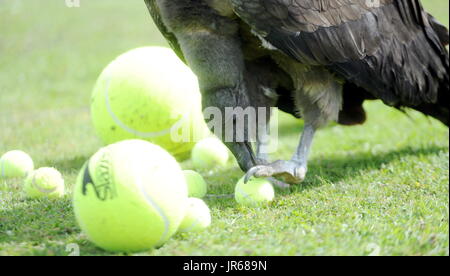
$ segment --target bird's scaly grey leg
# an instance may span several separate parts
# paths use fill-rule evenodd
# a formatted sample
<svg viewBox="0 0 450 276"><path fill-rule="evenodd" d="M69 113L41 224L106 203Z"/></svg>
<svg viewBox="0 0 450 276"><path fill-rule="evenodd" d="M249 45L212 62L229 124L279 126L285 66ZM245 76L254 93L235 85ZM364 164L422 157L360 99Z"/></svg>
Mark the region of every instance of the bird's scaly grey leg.
<svg viewBox="0 0 450 276"><path fill-rule="evenodd" d="M302 134L300 143L295 154L294 155L292 159L292 161L300 165L300 177L303 181L307 172L307 165L311 147L315 134L316 130L313 125L307 124L304 129Z"/></svg>
<svg viewBox="0 0 450 276"><path fill-rule="evenodd" d="M306 125L303 132L298 148L293 158L289 161L280 160L270 164L255 166L247 172L245 179L246 183L251 177L273 177L284 182L295 184L301 183L305 178L307 171L307 162L315 132L313 125Z"/></svg>
<svg viewBox="0 0 450 276"><path fill-rule="evenodd" d="M271 142L267 139L269 135L268 125L267 124L263 126L260 125L260 129L261 133L258 133L258 135L256 139L256 162L261 166L268 165L270 164L269 159L269 155L266 150L267 146L267 144ZM288 184L284 182L273 177L268 177L267 180L268 180L274 185L282 189L286 189L290 188L291 185ZM259 135L266 135L266 137L262 137ZM246 178L246 182L248 182L248 178ZM248 171L250 170L245 170Z"/></svg>
<svg viewBox="0 0 450 276"><path fill-rule="evenodd" d="M258 177L274 177L282 180L288 183L297 184L304 180L307 172L308 159L312 143L316 130L321 127L326 125L329 121L337 120L342 106L342 84L336 80L334 76L325 70L318 68L306 67L302 64L293 62L281 56L276 59L286 71L290 73L294 82L295 90L292 92L295 104L305 121L305 127L298 148L292 159L288 161L277 161L268 165L260 165L250 169L246 176L246 180L253 176Z"/></svg>
<svg viewBox="0 0 450 276"><path fill-rule="evenodd" d="M269 132L267 124L266 126L260 126L257 132L261 131L262 132L258 134L256 138L256 155L258 162L258 164L264 165L265 164L269 164L269 155L267 151L267 148L270 141L268 140ZM265 137L260 136L265 134Z"/></svg>

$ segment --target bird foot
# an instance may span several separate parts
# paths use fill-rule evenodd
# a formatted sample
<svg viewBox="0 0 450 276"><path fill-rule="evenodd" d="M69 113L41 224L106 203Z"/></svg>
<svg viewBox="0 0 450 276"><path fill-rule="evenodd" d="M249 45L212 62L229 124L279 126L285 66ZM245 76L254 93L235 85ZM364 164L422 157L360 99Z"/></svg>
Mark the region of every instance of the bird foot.
<svg viewBox="0 0 450 276"><path fill-rule="evenodd" d="M257 157L256 159L256 163L259 165L269 165L270 163L267 158L265 158Z"/></svg>
<svg viewBox="0 0 450 276"><path fill-rule="evenodd" d="M275 186L281 189L288 189L292 186L291 185L277 179L272 177L268 178L268 180Z"/></svg>
<svg viewBox="0 0 450 276"><path fill-rule="evenodd" d="M245 182L246 184L251 177L261 178L266 177L272 177L283 182L291 184L298 184L302 182L305 178L307 170L306 166L297 163L292 161L283 161L282 160L266 165L262 165L256 166L250 169L247 173L245 177Z"/></svg>

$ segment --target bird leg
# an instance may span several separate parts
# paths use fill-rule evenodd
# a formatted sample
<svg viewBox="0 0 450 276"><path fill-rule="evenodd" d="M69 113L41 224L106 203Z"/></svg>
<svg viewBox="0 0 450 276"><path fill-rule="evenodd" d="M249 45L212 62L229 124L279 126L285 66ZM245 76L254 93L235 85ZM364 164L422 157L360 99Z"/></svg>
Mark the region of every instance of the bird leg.
<svg viewBox="0 0 450 276"><path fill-rule="evenodd" d="M332 120L337 120L339 112L342 106L342 86L334 80L328 72L315 69L305 69L296 64L290 64L289 71L293 73L293 78L297 80L294 96L296 107L300 110L305 122L305 126L297 149L292 159L287 161L281 160L265 165L259 165L254 167L247 172L245 179L247 182L252 176L259 177L272 177L291 184L299 184L304 180L308 169L308 159L313 140L317 129L325 125Z"/></svg>
<svg viewBox="0 0 450 276"><path fill-rule="evenodd" d="M300 165L300 170L299 168L300 173L299 175L301 179L302 182L307 172L307 165L311 147L315 134L316 130L313 125L309 124L307 124L304 128L299 145L292 159L292 162L294 162Z"/></svg>
<svg viewBox="0 0 450 276"><path fill-rule="evenodd" d="M265 165L259 165L254 167L248 171L245 177L245 181L247 181L252 177L273 177L286 183L297 184L301 183L305 178L307 171L307 163L310 150L316 129L311 125L306 125L297 150L292 159L288 161L281 160Z"/></svg>
<svg viewBox="0 0 450 276"><path fill-rule="evenodd" d="M259 133L258 131L256 146L256 153L257 163L261 166L269 165L269 155L267 152L267 145L271 142L266 139L269 135L269 131L268 122L265 121L266 126L259 126L260 128L263 127L262 131L266 133ZM268 177L268 180L274 185L282 189L286 189L290 187L290 184L288 184L273 177ZM249 178L246 178L245 181L248 182ZM261 135L265 135L267 137L261 137ZM250 170L246 170L244 171L248 171Z"/></svg>
<svg viewBox="0 0 450 276"><path fill-rule="evenodd" d="M268 138L269 136L269 128L268 124L269 124L266 120L262 121L263 120L258 120L258 131L256 139L256 157L258 161L258 164L264 165L269 163L269 155L267 151L267 148L270 142ZM265 125L260 125L263 124Z"/></svg>
<svg viewBox="0 0 450 276"><path fill-rule="evenodd" d="M261 167L269 165L269 155L267 152L267 146L269 142L267 138L269 133L268 125L268 121L264 120L265 121L259 120L258 124L263 123L267 125L263 126L259 125L259 129L256 139L256 163ZM284 182L273 177L267 177L268 180L274 185L282 189L287 189L291 185ZM246 168L241 166L242 169L249 172L253 168L257 167L253 166ZM249 182L248 181L250 177L249 175L247 178L248 172L246 176L245 182ZM229 145L232 147L237 145ZM236 156L239 163L239 158ZM242 150L237 152L243 152ZM265 137L260 136L262 135L265 136ZM262 131L262 133L259 132Z"/></svg>

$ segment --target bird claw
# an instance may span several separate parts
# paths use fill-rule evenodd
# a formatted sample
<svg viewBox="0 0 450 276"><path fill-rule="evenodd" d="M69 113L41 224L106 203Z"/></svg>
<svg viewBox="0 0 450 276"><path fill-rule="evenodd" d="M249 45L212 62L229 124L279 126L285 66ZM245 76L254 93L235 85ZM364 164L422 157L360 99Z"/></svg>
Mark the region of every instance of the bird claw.
<svg viewBox="0 0 450 276"><path fill-rule="evenodd" d="M281 189L288 189L292 186L291 185L284 182L276 179L272 177L268 178L268 180L275 186Z"/></svg>
<svg viewBox="0 0 450 276"><path fill-rule="evenodd" d="M271 168L265 165L260 165L252 168L247 172L244 179L244 183L246 183L251 179L249 178L255 177L257 178L268 177L272 176L273 172L270 172L269 169Z"/></svg>
<svg viewBox="0 0 450 276"><path fill-rule="evenodd" d="M307 170L306 166L299 165L299 164L292 161L277 161L271 164L255 166L249 170L246 174L244 179L244 183L247 183L251 177L261 178L266 177L270 177L275 178L279 181L292 184L298 184L302 182L305 178Z"/></svg>

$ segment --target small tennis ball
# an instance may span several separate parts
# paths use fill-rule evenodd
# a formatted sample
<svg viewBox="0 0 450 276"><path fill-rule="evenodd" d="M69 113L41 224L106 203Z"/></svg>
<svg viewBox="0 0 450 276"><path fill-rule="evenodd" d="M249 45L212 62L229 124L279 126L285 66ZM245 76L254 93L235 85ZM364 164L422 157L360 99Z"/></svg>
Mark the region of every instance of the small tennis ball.
<svg viewBox="0 0 450 276"><path fill-rule="evenodd" d="M261 178L252 178L244 185L244 178L242 178L237 184L235 188L235 199L239 204L250 207L255 207L263 205L271 202L274 198L275 193L272 184L268 180Z"/></svg>
<svg viewBox="0 0 450 276"><path fill-rule="evenodd" d="M25 181L24 189L28 197L33 198L59 198L63 196L65 191L64 180L60 172L53 168L41 168L36 170L29 173Z"/></svg>
<svg viewBox="0 0 450 276"><path fill-rule="evenodd" d="M203 200L196 198L188 198L188 205L187 209L186 214L179 228L178 232L197 232L202 230L210 226L211 222L211 216L209 208Z"/></svg>
<svg viewBox="0 0 450 276"><path fill-rule="evenodd" d="M128 139L143 139L160 146L180 160L187 159L196 141L205 137L209 132L202 114L201 99L197 78L192 72L176 55L171 49L160 47L141 47L127 52L119 56L106 67L98 79L92 93L91 110L93 124L97 134L106 145Z"/></svg>
<svg viewBox="0 0 450 276"><path fill-rule="evenodd" d="M198 173L194 171L190 170L185 170L184 173L188 187L188 195L189 197L202 198L206 195L207 191L207 184L202 176Z"/></svg>
<svg viewBox="0 0 450 276"><path fill-rule="evenodd" d="M194 147L192 151L192 161L195 168L199 170L209 170L218 167L226 165L229 158L229 153L227 147L218 139L214 137L208 137L198 142Z"/></svg>
<svg viewBox="0 0 450 276"><path fill-rule="evenodd" d="M0 158L0 177L7 178L24 177L34 169L34 165L33 161L29 155L22 151L18 150L14 150L6 153Z"/></svg>
<svg viewBox="0 0 450 276"><path fill-rule="evenodd" d="M80 227L90 240L99 247L111 252L142 252L163 245L177 230L186 212L188 195L187 186L183 172L176 160L166 151L158 146L142 140L127 140L104 147L94 154L81 170L74 188L74 197L73 202L75 214Z"/></svg>

